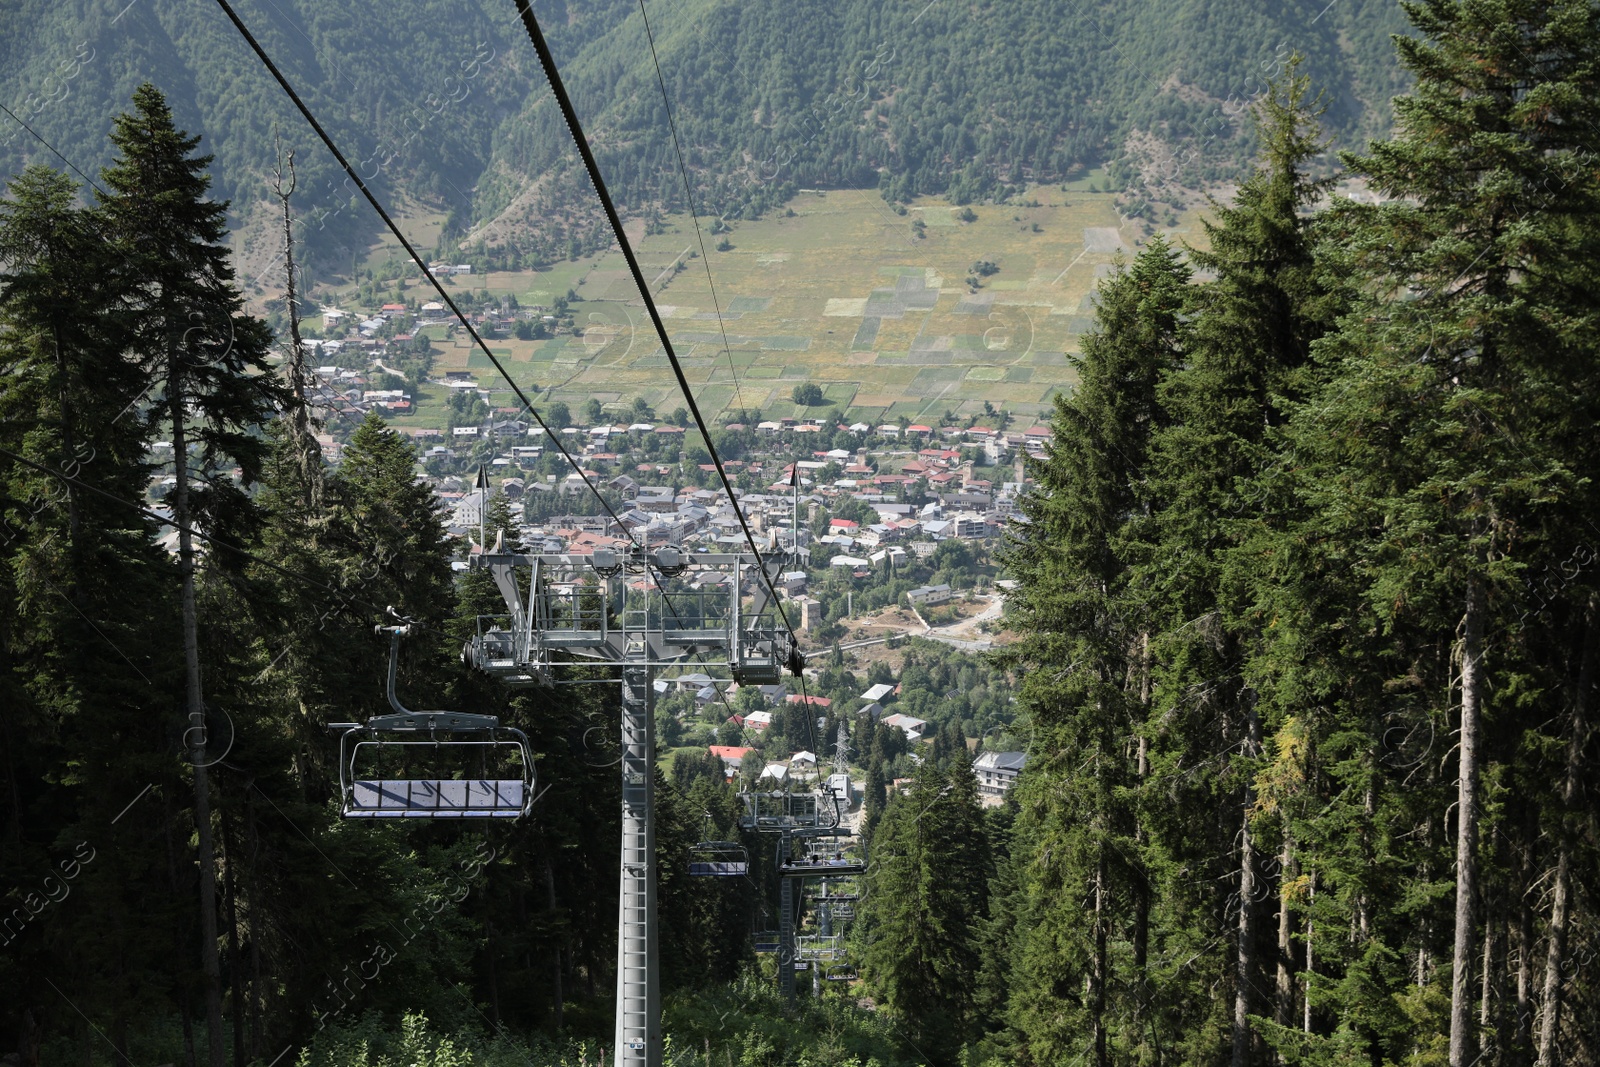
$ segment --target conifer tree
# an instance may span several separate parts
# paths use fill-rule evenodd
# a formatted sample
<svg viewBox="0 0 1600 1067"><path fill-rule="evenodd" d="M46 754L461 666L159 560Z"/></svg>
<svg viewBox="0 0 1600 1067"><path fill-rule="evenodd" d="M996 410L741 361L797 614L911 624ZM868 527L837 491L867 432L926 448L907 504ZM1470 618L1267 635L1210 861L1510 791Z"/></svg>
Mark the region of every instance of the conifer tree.
<svg viewBox="0 0 1600 1067"><path fill-rule="evenodd" d="M1315 224L1309 212L1326 185L1306 176L1307 163L1322 149L1308 82L1295 59L1253 111L1262 146L1260 166L1241 186L1232 206L1215 206L1216 221L1206 223L1209 250L1194 252L1195 265L1216 275L1198 290L1188 360L1162 386L1163 423L1152 440L1151 487L1160 503L1148 568L1148 587L1157 589L1166 575L1182 573L1183 584L1153 598L1161 619L1153 653L1155 700L1175 709L1152 758L1157 778L1218 750L1235 752L1200 789L1233 816L1206 831L1197 822L1187 836L1215 855L1236 852L1236 895L1229 904L1232 948L1230 1030L1232 1067L1247 1067L1261 1052L1252 1018L1263 1011L1264 903L1269 899L1254 777L1275 723L1256 686L1262 661L1272 656L1254 603L1262 554L1254 539L1269 536L1282 510L1256 476L1276 463L1268 428L1285 421L1281 406L1303 391L1311 344L1329 328L1337 297L1328 293L1314 260ZM1287 1012L1287 991L1273 1013Z"/></svg>
<svg viewBox="0 0 1600 1067"><path fill-rule="evenodd" d="M1055 443L1034 470L1041 489L1024 504L1030 523L1006 560L1020 580L1008 604L1026 637L1015 646L1012 660L1026 669L1019 695L1039 739L1033 771L1020 791L1026 857L1019 865L1028 900L1012 1003L1013 1020L1037 1062L1082 1054L1103 1067L1111 1056L1109 1015L1131 1010L1117 1001L1109 975L1111 930L1128 918L1138 930L1148 928L1147 876L1138 849L1115 846L1134 836L1136 815L1128 802L1144 765L1143 744L1131 762L1126 749L1145 719L1148 594L1129 586L1154 503L1144 489L1152 434L1162 423L1158 386L1184 356L1189 273L1174 249L1158 237L1125 269L1101 285L1097 299L1098 331L1086 337L1078 364L1080 384L1074 396L1057 398ZM1062 1003L1067 991L1087 985L1088 993ZM1135 947L1138 968L1144 965L1143 943Z"/></svg>
<svg viewBox="0 0 1600 1067"><path fill-rule="evenodd" d="M142 368L128 356L129 324L121 309L115 257L92 213L77 205L75 186L61 175L39 166L15 177L0 211L0 344L0 447L20 458L0 457L0 573L6 604L0 634L8 692L0 695L0 727L6 739L5 865L9 871L56 871L59 855L77 852L71 889L84 909L75 924L4 930L7 951L0 973L14 1017L42 1020L51 1009L42 976L68 981L95 1009L120 1049L140 1017L170 1001L183 973L159 974L148 965L179 950L192 961L192 945L173 942L184 923L164 859L158 806L141 805L117 821L120 809L154 783L174 787L168 743L176 627L167 624L175 598L153 524L130 505L142 501L151 473Z"/></svg>
<svg viewBox="0 0 1600 1067"><path fill-rule="evenodd" d="M978 979L977 924L986 911L988 853L971 767L946 774L930 759L920 765L909 794L892 797L872 839L866 891L862 905L862 924L868 938L864 954L865 979L902 1021L914 1044L938 1064L954 1063L959 1049L973 1035Z"/></svg>
<svg viewBox="0 0 1600 1067"><path fill-rule="evenodd" d="M1415 92L1396 101L1397 135L1347 162L1389 200L1380 206L1342 205L1338 218L1345 265L1359 278L1365 295L1323 354L1332 372L1297 436L1300 455L1316 457L1309 489L1330 534L1348 539L1350 575L1381 628L1394 636L1389 668L1398 688L1408 674L1431 692L1455 691L1455 766L1454 796L1447 802L1453 834L1453 913L1439 918L1447 929L1450 991L1448 1058L1452 1067L1475 1063L1479 1050L1494 962L1485 960L1486 902L1495 891L1490 841L1519 835L1486 801L1482 784L1539 730L1515 702L1492 697L1515 680L1545 673L1523 656L1557 650L1568 666L1551 663L1551 690L1586 700L1587 685L1576 680L1586 628L1581 607L1571 612L1568 642L1541 643L1517 626L1516 574L1548 564L1550 523L1587 497L1571 460L1588 450L1565 431L1592 422L1596 298L1591 269L1600 239L1600 191L1591 168L1600 137L1596 114L1600 19L1592 5L1556 0L1406 3L1420 36L1396 40L1402 61L1418 79ZM1431 984L1430 969L1418 967L1418 985Z"/></svg>
<svg viewBox="0 0 1600 1067"><path fill-rule="evenodd" d="M265 362L270 338L263 324L244 314L226 247L226 205L207 200L209 156L193 156L200 139L177 129L161 92L146 83L134 93L133 110L118 117L110 137L119 157L105 172L99 214L121 261L115 273L124 289L133 332L132 345L157 387L157 399L170 423L177 479L170 501L178 540L185 670L184 705L192 754L200 875L202 954L210 1067L222 1067L224 1057L216 889L216 858L213 846L195 588L197 561L193 532L235 532L253 511L244 488L258 480L265 447L257 432L278 404L281 393ZM229 473L237 465L238 483Z"/></svg>

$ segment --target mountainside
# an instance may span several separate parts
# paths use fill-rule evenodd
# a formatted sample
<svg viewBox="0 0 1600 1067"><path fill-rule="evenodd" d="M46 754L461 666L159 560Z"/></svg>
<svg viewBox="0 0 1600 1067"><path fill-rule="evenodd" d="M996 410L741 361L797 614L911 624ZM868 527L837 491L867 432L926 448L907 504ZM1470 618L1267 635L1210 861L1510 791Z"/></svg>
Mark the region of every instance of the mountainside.
<svg viewBox="0 0 1600 1067"><path fill-rule="evenodd" d="M650 9L651 30L679 132L700 185L698 208L758 214L805 186L882 186L894 197L941 191L961 200L994 196L1005 183L1063 178L1102 163L1120 184L1133 174L1191 184L1232 175L1249 155L1238 113L1292 51L1307 55L1306 71L1327 94L1327 126L1340 145L1354 145L1387 126L1389 97L1403 86L1387 36L1405 24L1393 0L1220 3L1202 0L1064 5L1048 0L867 4L801 0L666 0ZM387 195L449 212L446 234L466 234L540 259L607 238L594 225L562 122L510 2L242 0L237 9L340 144ZM371 235L373 220L217 8L171 0L135 0L131 5L7 0L0 1L0 99L86 171L105 163L105 130L140 81L152 80L168 95L181 122L215 154L215 193L235 200L237 215L264 201L277 127L300 155L299 211L308 217L311 248L334 271ZM640 8L626 0L544 0L535 5L617 196L632 212L682 205L682 188ZM6 119L0 164L9 173L30 159L57 160Z"/></svg>

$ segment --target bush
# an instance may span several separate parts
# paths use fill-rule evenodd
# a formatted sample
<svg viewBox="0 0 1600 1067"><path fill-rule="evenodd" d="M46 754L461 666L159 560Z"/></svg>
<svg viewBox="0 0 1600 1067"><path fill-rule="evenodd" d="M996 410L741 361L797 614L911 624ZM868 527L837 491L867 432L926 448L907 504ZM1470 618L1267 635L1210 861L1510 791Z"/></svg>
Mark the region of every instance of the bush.
<svg viewBox="0 0 1600 1067"><path fill-rule="evenodd" d="M537 1037L530 1043L503 1032L493 1036L473 1031L447 1036L430 1033L428 1019L420 1014L406 1014L397 1033L385 1026L374 1012L346 1024L337 1021L320 1030L295 1062L297 1067L518 1067L576 1067L589 1061L589 1051L585 1044L569 1042L559 1047Z"/></svg>

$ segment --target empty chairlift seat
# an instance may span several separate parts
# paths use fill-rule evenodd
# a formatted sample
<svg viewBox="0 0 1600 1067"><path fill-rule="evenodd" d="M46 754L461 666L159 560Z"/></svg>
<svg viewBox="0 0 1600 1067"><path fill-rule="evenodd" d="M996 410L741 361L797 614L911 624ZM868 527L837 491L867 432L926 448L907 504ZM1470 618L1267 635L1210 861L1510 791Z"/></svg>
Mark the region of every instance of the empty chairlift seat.
<svg viewBox="0 0 1600 1067"><path fill-rule="evenodd" d="M346 818L383 819L430 818L440 819L513 818L526 814L533 800L534 767L530 746L522 731L501 725L496 716L442 711L410 711L399 702L395 689L399 643L414 625L408 622L378 629L391 635L387 696L394 713L370 717L363 722L332 723L329 728L340 734L339 760L341 815Z"/></svg>
<svg viewBox="0 0 1600 1067"><path fill-rule="evenodd" d="M452 818L517 817L523 813L526 794L524 782L519 779L468 780L414 779L382 780L355 780L350 804L343 814L347 817L388 818Z"/></svg>
<svg viewBox="0 0 1600 1067"><path fill-rule="evenodd" d="M713 841L699 843L692 848L689 864L689 875L700 877L738 877L748 875L748 851L737 842L723 842Z"/></svg>

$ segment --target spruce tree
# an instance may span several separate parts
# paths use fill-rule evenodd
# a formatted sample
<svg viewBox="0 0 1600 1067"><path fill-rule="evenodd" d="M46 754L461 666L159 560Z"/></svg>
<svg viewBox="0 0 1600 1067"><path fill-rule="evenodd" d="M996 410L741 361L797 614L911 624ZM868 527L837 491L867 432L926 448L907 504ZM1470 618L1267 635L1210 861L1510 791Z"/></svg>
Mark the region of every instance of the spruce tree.
<svg viewBox="0 0 1600 1067"><path fill-rule="evenodd" d="M1296 447L1316 464L1307 488L1331 535L1348 539L1349 572L1378 625L1392 636L1391 685L1454 694L1438 712L1455 708L1453 797L1439 799L1453 829L1453 909L1437 922L1449 931L1449 1063L1461 1067L1477 1061L1485 1008L1480 1002L1496 967L1480 951L1492 932L1484 906L1497 895L1493 842L1523 835L1483 793L1539 729L1506 690L1544 673L1537 659L1554 651L1568 666L1550 663L1551 688L1585 700L1586 683L1577 682L1586 630L1580 606L1564 639L1549 640L1518 625L1518 574L1548 565L1558 548L1547 533L1587 495L1572 458L1587 451L1568 431L1592 422L1597 297L1592 275L1600 234L1600 191L1591 169L1600 138L1595 112L1600 86L1600 16L1590 4L1557 0L1406 3L1420 35L1397 40L1402 61L1417 79L1415 92L1396 101L1397 135L1348 161L1387 202L1340 207L1341 266L1358 276L1365 296L1326 348L1327 384L1309 403ZM1418 985L1431 985L1430 968L1419 967ZM1506 1041L1483 1051L1500 1056Z"/></svg>
<svg viewBox="0 0 1600 1067"><path fill-rule="evenodd" d="M977 928L986 910L988 853L971 769L945 774L930 759L921 765L908 795L892 797L871 842L866 890L862 904L862 924L867 941L864 953L865 980L902 1022L914 1045L937 1064L953 1064L962 1045L974 1035L979 966Z"/></svg>
<svg viewBox="0 0 1600 1067"><path fill-rule="evenodd" d="M1194 802L1233 810L1231 816L1207 828L1199 819L1172 835L1174 851L1203 863L1205 851L1217 856L1238 852L1230 874L1237 895L1218 919L1232 928L1230 1040L1232 1067L1247 1067L1261 1052L1252 1017L1288 1012L1287 963L1282 964L1284 991L1270 1013L1256 992L1267 987L1261 961L1268 957L1264 903L1271 899L1254 777L1277 723L1276 710L1262 701L1257 678L1273 660L1256 602L1264 553L1258 543L1282 521L1282 503L1260 476L1278 462L1268 430L1286 419L1282 407L1304 391L1311 344L1329 328L1338 297L1328 291L1314 260L1315 222L1310 213L1327 184L1307 177L1308 162L1322 149L1314 104L1296 58L1253 110L1262 146L1259 168L1242 184L1232 206L1215 206L1216 221L1206 223L1209 250L1194 252L1195 266L1216 276L1198 290L1188 360L1164 382L1160 400L1166 418L1152 441L1151 492L1160 501L1145 583L1154 593L1175 573L1184 580L1151 598L1161 619L1153 646L1155 700L1174 709L1152 758L1155 777L1166 777L1216 751L1234 752L1200 783Z"/></svg>
<svg viewBox="0 0 1600 1067"><path fill-rule="evenodd" d="M170 501L178 541L185 676L183 704L192 757L200 874L201 947L210 1066L222 1067L224 1055L216 889L216 854L213 846L195 586L197 562L193 531L236 534L254 511L244 488L257 481L266 448L259 434L282 394L266 362L270 338L264 325L244 313L226 248L226 204L207 200L209 156L192 155L200 140L176 128L162 93L147 83L134 93L133 110L118 117L110 138L119 156L104 173L99 215L121 262L115 273L124 290L133 333L132 346L156 385L155 397L170 424L177 479Z"/></svg>
<svg viewBox="0 0 1600 1067"><path fill-rule="evenodd" d="M6 691L0 694L0 729L6 737L5 867L15 872L57 873L60 856L74 856L76 922L8 925L0 993L18 1018L46 1019L53 994L40 978L69 982L123 1051L142 1019L167 1010L186 975L155 965L179 948L192 960L192 945L173 942L185 924L168 868L158 804L127 805L153 784L172 790L170 691L175 679L172 575L155 543L156 525L132 507L142 501L150 476L144 374L128 353L129 324L122 308L116 254L103 240L97 218L77 204L75 185L41 166L16 176L0 209L0 338L0 447L20 458L0 457L0 644Z"/></svg>
<svg viewBox="0 0 1600 1067"><path fill-rule="evenodd" d="M1033 1058L1042 1062L1081 1054L1103 1067L1112 1057L1112 1017L1136 1018L1141 978L1112 983L1111 930L1126 920L1141 932L1149 926L1148 876L1138 847L1119 848L1136 836L1135 790L1147 763L1142 739L1129 759L1128 743L1141 735L1148 690L1149 595L1128 582L1142 556L1153 504L1145 489L1152 435L1163 423L1158 389L1185 354L1189 272L1174 249L1158 237L1125 269L1101 285L1097 298L1097 331L1085 337L1076 394L1057 399L1056 438L1044 461L1032 465L1041 489L1023 504L1030 521L1006 561L1019 580L1008 604L1024 637L1009 654L1025 672L1018 697L1039 740L1027 784L1019 788L1021 815L1019 877L1027 889L1011 1015ZM1142 940L1134 949L1141 969L1145 950ZM1064 992L1086 986L1086 997ZM1121 1002L1121 988L1135 993Z"/></svg>

